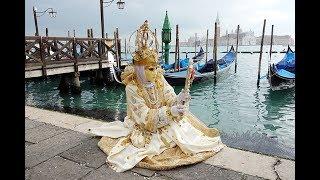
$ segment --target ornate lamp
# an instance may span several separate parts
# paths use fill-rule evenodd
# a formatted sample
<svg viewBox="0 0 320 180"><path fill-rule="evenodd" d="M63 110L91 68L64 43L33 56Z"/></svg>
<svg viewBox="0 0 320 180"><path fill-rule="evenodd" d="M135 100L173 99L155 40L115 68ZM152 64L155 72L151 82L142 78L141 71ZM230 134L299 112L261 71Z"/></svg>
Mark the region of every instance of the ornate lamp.
<svg viewBox="0 0 320 180"><path fill-rule="evenodd" d="M123 2L120 0L117 2L118 9L124 9L125 2Z"/></svg>
<svg viewBox="0 0 320 180"><path fill-rule="evenodd" d="M107 1L101 0L100 0L100 4L101 20L101 28L102 38L104 38L104 16L103 7L107 7L111 5L114 0ZM124 9L125 2L124 2L120 0L118 0L117 5L119 10L120 9ZM108 5L104 6L103 5L104 3Z"/></svg>
<svg viewBox="0 0 320 180"><path fill-rule="evenodd" d="M35 26L36 31L35 35L38 36L39 36L38 25L37 21L37 17L43 16L49 9L50 11L48 12L50 17L53 18L55 18L57 13L56 11L53 11L53 8L48 8L45 10L40 12L39 10L38 12L36 7L33 7L33 11ZM40 15L37 15L38 14Z"/></svg>

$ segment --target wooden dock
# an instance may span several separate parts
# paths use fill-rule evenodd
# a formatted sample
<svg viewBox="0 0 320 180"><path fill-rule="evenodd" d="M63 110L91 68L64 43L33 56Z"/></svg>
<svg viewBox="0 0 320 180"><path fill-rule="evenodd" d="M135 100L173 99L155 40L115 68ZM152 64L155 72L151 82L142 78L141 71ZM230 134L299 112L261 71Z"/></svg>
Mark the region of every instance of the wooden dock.
<svg viewBox="0 0 320 180"><path fill-rule="evenodd" d="M110 63L112 63L118 67L124 66L128 64L128 61L124 60L120 61L121 57L120 48L121 47L120 40L104 38L86 38L64 37L31 36L25 36L25 78L30 78L75 72L107 68L110 67ZM109 58L110 54L114 54L116 58Z"/></svg>

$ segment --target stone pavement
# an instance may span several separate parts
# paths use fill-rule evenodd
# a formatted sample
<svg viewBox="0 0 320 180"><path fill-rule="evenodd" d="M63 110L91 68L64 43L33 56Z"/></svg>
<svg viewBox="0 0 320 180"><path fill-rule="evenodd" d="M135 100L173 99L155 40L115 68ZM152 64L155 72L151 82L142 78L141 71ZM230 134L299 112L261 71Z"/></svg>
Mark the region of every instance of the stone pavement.
<svg viewBox="0 0 320 180"><path fill-rule="evenodd" d="M122 173L118 173L108 167L106 163L107 156L98 148L97 144L100 138L87 133L87 129L98 126L105 123L101 121L73 115L26 106L25 109L25 179L37 180L50 179L64 180L73 179L89 180L96 179L114 179L121 180L136 179L134 180L145 179L157 180L164 179L176 179L187 180L191 179L238 180L261 180L265 179L278 180L291 180L295 179L295 161L269 156L254 153L237 149L226 147L216 155L203 162L197 164L179 167L168 171L156 171L139 168L134 168Z"/></svg>

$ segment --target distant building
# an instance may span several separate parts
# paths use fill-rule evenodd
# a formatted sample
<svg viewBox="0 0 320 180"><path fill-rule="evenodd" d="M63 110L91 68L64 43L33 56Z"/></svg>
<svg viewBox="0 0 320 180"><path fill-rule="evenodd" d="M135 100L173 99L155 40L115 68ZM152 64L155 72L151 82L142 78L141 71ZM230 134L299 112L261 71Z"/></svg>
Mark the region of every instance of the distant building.
<svg viewBox="0 0 320 180"><path fill-rule="evenodd" d="M284 35L280 36L276 35L273 35L273 45L285 45L283 46L290 45L294 45L294 41L292 37L288 35ZM264 37L263 44L266 45L270 45L271 43L271 35L265 35ZM257 40L257 45L261 45L261 40L262 36L260 36L256 38Z"/></svg>
<svg viewBox="0 0 320 180"><path fill-rule="evenodd" d="M216 21L217 25L217 41L220 37L220 25L219 14L217 13Z"/></svg>
<svg viewBox="0 0 320 180"><path fill-rule="evenodd" d="M256 45L256 37L254 36L254 32L250 30L251 31L249 31L245 33L241 33L242 35L240 43L242 45Z"/></svg>
<svg viewBox="0 0 320 180"><path fill-rule="evenodd" d="M236 46L237 42L237 27L236 30L231 30L231 33L226 32L225 36L221 36L220 31L220 25L219 14L217 13L216 21L217 25L217 45L220 46L232 45ZM238 44L239 46L254 45L261 45L261 36L257 37L254 36L254 32L251 30L244 32L240 27L239 30L239 35ZM273 35L273 45L294 45L294 39L290 37L292 36L286 35L281 36L275 35ZM196 46L194 45L201 46L199 45L205 46L206 44L206 37L201 38L201 40L200 40L195 33L195 37L191 37L186 41L188 42L180 42L180 46ZM265 35L264 38L264 45L270 45L271 40L271 36L269 35ZM208 41L208 45L209 47L213 47L214 43L214 39L209 37Z"/></svg>
<svg viewBox="0 0 320 180"><path fill-rule="evenodd" d="M194 37L189 37L187 41L188 42L181 43L180 41L180 46L186 46L184 45L189 46L195 46L195 42L197 46L199 46L203 43L205 46L205 40L204 43L197 37L197 35L196 33Z"/></svg>

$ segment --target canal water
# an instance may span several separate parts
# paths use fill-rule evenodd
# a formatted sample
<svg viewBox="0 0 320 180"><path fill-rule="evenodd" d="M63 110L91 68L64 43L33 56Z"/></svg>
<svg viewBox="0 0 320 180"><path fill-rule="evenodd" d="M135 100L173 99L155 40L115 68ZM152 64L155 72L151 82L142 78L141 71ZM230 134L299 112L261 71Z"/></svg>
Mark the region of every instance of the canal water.
<svg viewBox="0 0 320 180"><path fill-rule="evenodd" d="M192 85L190 91L192 98L190 104L190 111L208 126L218 128L221 133L222 140L227 146L290 159L295 159L295 88L291 89L275 91L271 91L266 77L268 64L270 60L269 53L270 46L264 46L261 61L260 86L257 86L258 69L260 53L239 53L237 61L237 73L231 68L231 74L228 78L218 81L216 85L210 80ZM88 117L92 117L104 121L123 120L126 114L126 100L124 86L120 84L112 87L91 85L89 77L80 77L81 88L82 92L81 95L61 94L57 88L59 84L60 76L50 76L46 81L41 78L29 79L25 79L25 103L27 105L75 114ZM278 53L288 47L279 45L274 45L271 50L279 52L271 54L271 62L279 62L286 53ZM260 51L260 46L239 46L237 51L241 52L245 51L247 52ZM219 46L217 52L217 57L220 58L226 53L221 53L227 50L227 46ZM180 52L187 51L194 51L194 47L180 47ZM174 86L175 92L179 93L182 88L181 86ZM208 59L212 58L212 46L209 50ZM174 54L170 54L170 62L173 62ZM194 53L189 53L189 57L193 57ZM182 53L179 57L186 57ZM295 50L294 45L290 49Z"/></svg>

